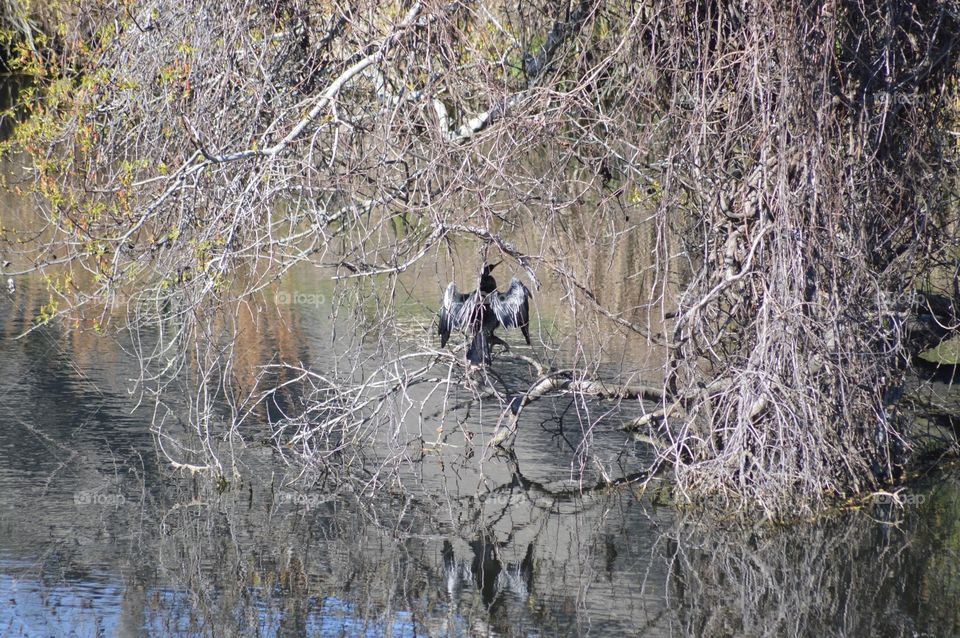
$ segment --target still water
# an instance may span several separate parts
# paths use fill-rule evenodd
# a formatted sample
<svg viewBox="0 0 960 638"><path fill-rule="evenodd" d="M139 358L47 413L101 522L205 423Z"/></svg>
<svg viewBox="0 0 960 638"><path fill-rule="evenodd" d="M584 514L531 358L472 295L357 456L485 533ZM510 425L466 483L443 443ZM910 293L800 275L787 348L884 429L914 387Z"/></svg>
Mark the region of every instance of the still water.
<svg viewBox="0 0 960 638"><path fill-rule="evenodd" d="M149 411L129 393L138 370L119 340L48 326L23 336L45 295L39 283L23 277L15 294L0 294L0 636L278 635L349 636L734 636L779 635L960 636L960 484L955 473L930 477L901 495L904 508L881 502L815 522L785 527L729 525L685 515L629 487L595 490L596 464L623 473L645 466L647 451L607 426L583 432L570 414L591 406L532 404L510 454L496 454L482 444L499 412L476 410L440 436L429 419L406 419L410 441L427 433L441 443L410 455L402 432L383 437L384 455L409 455L401 470L372 493L361 488L332 490L299 482L279 451L251 436L235 446L242 477L219 484L202 475L172 469L159 453ZM305 362L322 368L330 351L330 327L311 306L290 306L287 325ZM503 376L525 374L507 355L498 365ZM268 351L292 336L277 333L260 338ZM589 437L591 457L584 457L582 442Z"/></svg>
<svg viewBox="0 0 960 638"><path fill-rule="evenodd" d="M133 392L139 372L130 341L56 323L27 332L48 296L41 281L21 276L13 293L0 286L0 636L763 636L960 636L960 474L955 470L924 478L900 494L901 507L882 500L817 521L785 527L735 525L682 513L662 502L656 484L644 494L631 485L597 489L601 476L626 476L648 466L651 451L618 431L617 424L643 410L641 403L542 401L527 406L509 454L487 445L502 411L495 400L452 409L475 395L470 381L441 368L442 385L411 387L409 400L424 407L397 412L369 432L361 480L343 484L304 480L287 447L275 445L259 412L236 437L213 441L229 464L224 481L170 465L167 453L185 462L197 460L175 444L191 432L187 403L169 395L161 429L149 403ZM244 318L236 376L279 358L322 373L337 365L337 351L353 340L349 318L329 320L333 292L314 271L292 273L270 302ZM591 373L611 378L637 373L656 353L630 343L587 333L582 317L575 330L548 302L564 294L545 290L533 299L537 326L533 349L510 337L515 353L500 356L494 366L499 387L524 389L533 377L521 354L561 367L598 359L607 362ZM437 300L450 272L476 272L474 263L443 264L411 278L397 323L400 348L418 340L428 342ZM23 203L4 198L0 222L8 222ZM288 392L274 407L298 400ZM614 264L597 270L619 277Z"/></svg>

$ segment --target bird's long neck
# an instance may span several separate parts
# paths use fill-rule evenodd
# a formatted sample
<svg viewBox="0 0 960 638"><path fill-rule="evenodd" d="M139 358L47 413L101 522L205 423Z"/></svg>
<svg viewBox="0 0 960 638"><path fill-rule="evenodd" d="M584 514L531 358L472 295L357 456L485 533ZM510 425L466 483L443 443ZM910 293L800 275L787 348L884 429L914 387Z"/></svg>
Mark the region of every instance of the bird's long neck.
<svg viewBox="0 0 960 638"><path fill-rule="evenodd" d="M497 283L493 276L489 275L486 275L481 278L480 283L480 291L484 294L488 294L497 290Z"/></svg>

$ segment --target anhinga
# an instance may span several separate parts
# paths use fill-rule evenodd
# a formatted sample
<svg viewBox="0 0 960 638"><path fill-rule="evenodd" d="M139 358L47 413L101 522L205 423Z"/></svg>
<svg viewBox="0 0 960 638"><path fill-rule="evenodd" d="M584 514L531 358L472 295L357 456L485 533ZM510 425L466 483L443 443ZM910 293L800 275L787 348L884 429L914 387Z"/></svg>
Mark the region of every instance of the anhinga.
<svg viewBox="0 0 960 638"><path fill-rule="evenodd" d="M497 264L485 264L482 270L478 290L468 293L460 293L452 281L447 287L441 303L439 326L441 347L445 346L453 329L462 329L472 337L467 353L467 360L475 365L490 364L493 344L500 344L509 349L509 345L493 333L500 325L507 329L520 328L528 345L530 344L529 331L529 300L531 293L517 277L512 278L509 288L504 292L498 292L496 281L491 273Z"/></svg>

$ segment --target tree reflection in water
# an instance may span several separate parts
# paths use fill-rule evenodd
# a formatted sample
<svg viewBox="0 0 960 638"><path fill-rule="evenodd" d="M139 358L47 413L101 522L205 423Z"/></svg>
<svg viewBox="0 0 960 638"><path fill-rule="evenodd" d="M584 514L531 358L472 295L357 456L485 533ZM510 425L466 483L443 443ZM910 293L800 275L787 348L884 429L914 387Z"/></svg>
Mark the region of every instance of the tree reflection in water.
<svg viewBox="0 0 960 638"><path fill-rule="evenodd" d="M313 486L281 474L285 452L248 434L248 444L235 449L244 480L219 482L160 464L144 415L130 413L124 383L138 371L101 342L86 342L84 333L45 328L15 341L45 298L37 285L19 282L17 304L0 307L0 327L11 337L0 342L0 456L0 626L12 634L351 635L848 635L948 635L960 633L959 487L957 477L940 478L935 486L868 507L789 527L743 527L682 514L627 485L600 487L598 464L623 477L649 461L601 419L585 430L574 412L599 409L588 403L530 403L509 451L497 453L483 442L492 421L479 413L449 423L435 447L400 466L403 481L382 480L372 498L361 481ZM357 475L377 467L379 450L396 450L397 439L371 441ZM523 371L502 363L496 371L510 384L521 385ZM415 419L410 432L435 436ZM591 437L591 456L580 455L584 438ZM293 396L276 401L277 409L288 408Z"/></svg>

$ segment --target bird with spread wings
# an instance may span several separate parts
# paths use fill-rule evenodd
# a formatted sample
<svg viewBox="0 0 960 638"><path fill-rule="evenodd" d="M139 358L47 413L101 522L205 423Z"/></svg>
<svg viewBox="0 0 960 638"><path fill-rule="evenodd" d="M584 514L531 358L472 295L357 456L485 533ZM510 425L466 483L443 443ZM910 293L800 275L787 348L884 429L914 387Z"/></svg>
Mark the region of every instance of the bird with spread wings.
<svg viewBox="0 0 960 638"><path fill-rule="evenodd" d="M439 324L439 334L442 347L446 345L453 330L462 330L472 337L467 352L467 360L474 365L482 365L491 363L492 345L499 344L509 350L508 344L493 333L500 326L508 329L519 328L529 346L529 300L532 295L525 285L514 276L507 290L501 293L497 288L497 283L491 273L497 264L485 264L482 270L478 289L468 293L460 293L455 283L451 282L446 288L441 304Z"/></svg>

